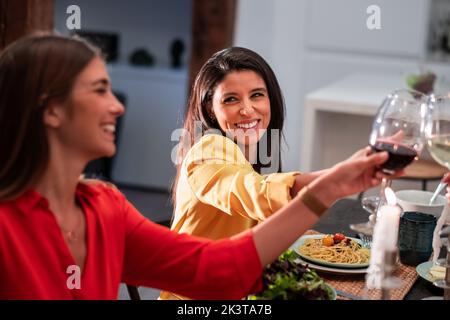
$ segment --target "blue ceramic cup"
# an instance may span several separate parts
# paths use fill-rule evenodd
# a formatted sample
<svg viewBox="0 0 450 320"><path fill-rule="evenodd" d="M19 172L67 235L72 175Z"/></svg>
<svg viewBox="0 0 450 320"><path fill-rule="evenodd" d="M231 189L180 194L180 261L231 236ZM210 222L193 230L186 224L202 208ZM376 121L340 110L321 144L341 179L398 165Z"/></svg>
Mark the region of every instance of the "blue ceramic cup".
<svg viewBox="0 0 450 320"><path fill-rule="evenodd" d="M434 215L417 212L406 212L400 217L399 236L399 246L400 260L403 264L415 266L421 263L429 260L432 252L432 241L437 219Z"/></svg>

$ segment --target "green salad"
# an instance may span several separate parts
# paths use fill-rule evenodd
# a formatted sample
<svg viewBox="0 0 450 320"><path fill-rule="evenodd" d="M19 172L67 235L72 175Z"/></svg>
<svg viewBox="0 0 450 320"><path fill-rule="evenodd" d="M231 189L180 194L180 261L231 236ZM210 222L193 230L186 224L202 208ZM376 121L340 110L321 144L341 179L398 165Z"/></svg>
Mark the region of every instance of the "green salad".
<svg viewBox="0 0 450 320"><path fill-rule="evenodd" d="M325 284L324 280L313 270L304 265L293 262L298 256L291 250L287 250L275 261L264 268L263 275L263 287L262 291L248 297L251 300L329 300L333 299L334 295L332 288Z"/></svg>

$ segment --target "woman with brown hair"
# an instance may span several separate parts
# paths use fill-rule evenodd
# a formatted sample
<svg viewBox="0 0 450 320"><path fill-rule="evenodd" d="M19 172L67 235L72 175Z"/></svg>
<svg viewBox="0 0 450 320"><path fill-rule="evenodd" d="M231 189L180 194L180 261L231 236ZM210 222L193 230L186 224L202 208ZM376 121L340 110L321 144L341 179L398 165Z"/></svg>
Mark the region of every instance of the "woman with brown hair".
<svg viewBox="0 0 450 320"><path fill-rule="evenodd" d="M184 124L184 131L179 144L177 164L177 174L173 189L173 200L175 209L171 229L176 231L214 239L226 238L248 229L267 218L290 202L301 189L331 169L308 173L291 172L281 173L280 149L285 111L282 93L274 72L263 58L254 51L239 47L231 47L215 53L200 69L192 89ZM264 169L272 170L270 174L262 174Z"/></svg>
<svg viewBox="0 0 450 320"><path fill-rule="evenodd" d="M231 236L255 226L258 222L266 219L289 202L301 188L311 182L327 170L301 174L297 172L281 173L280 149L285 112L284 103L281 90L273 70L263 58L254 51L240 47L232 47L217 52L203 65L196 78L188 104L184 125L184 131L179 144L177 163L177 174L173 189L173 199L175 210L171 228L176 231L206 237L212 239L219 239ZM263 175L262 170L268 170L275 173Z"/></svg>
<svg viewBox="0 0 450 320"><path fill-rule="evenodd" d="M177 174L172 191L175 210L170 228L175 231L213 239L220 239L232 236L253 227L270 216L289 203L301 189L331 169L307 173L291 172L281 172L280 150L285 111L282 93L274 72L266 61L254 51L240 47L231 47L215 53L201 68L195 80L189 101L184 124L184 131L179 144L177 163ZM163 291L160 299L177 299L182 297ZM263 174L264 170L272 173Z"/></svg>
<svg viewBox="0 0 450 320"><path fill-rule="evenodd" d="M262 266L272 261L307 229L316 222L327 207L338 198L367 189L380 183L380 176L376 168L388 158L386 152L368 156L363 150L354 158L338 165L312 183L290 203L265 223L231 238L215 241L175 233L144 218L116 188L101 182L80 181L80 175L88 162L99 157L114 155L114 135L116 119L124 113L124 108L112 93L108 73L98 51L82 41L50 35L23 38L8 47L0 54L0 190L0 299L116 299L120 282L168 290L192 298L215 299L237 299L260 289Z"/></svg>

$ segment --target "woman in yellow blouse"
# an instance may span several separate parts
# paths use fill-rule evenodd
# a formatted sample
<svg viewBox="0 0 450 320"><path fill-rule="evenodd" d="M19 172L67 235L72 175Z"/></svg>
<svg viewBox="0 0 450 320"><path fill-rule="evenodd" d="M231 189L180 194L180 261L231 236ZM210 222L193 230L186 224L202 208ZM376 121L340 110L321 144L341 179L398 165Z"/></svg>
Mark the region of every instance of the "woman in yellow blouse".
<svg viewBox="0 0 450 320"><path fill-rule="evenodd" d="M280 154L280 147L285 110L281 90L273 71L264 59L256 53L248 49L237 47L232 47L216 53L204 64L197 76L192 90L184 125L184 133L179 144L177 164L177 175L173 190L173 195L175 210L171 229L181 233L186 233L213 239L221 239L235 235L256 225L287 204L303 186L307 185L327 170L301 174L297 172L281 173ZM163 291L160 299L172 299L183 298ZM274 173L266 175L260 174L264 168L272 169Z"/></svg>
<svg viewBox="0 0 450 320"><path fill-rule="evenodd" d="M220 51L212 56L199 71L190 98L184 125L184 134L179 145L177 176L173 194L175 211L171 228L176 231L216 239L228 237L250 228L266 218L288 203L297 192L322 172L300 174L297 172L281 173L280 156L280 147L285 110L281 90L273 71L263 58L249 49L234 47ZM260 172L266 168L278 173L263 175ZM264 154L265 160L258 154Z"/></svg>

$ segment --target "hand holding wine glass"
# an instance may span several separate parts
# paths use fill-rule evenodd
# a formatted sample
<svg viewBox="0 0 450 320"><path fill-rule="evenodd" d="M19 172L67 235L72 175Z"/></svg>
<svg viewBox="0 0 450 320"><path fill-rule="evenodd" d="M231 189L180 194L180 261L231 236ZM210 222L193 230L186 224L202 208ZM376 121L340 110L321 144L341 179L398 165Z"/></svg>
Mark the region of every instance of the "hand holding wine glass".
<svg viewBox="0 0 450 320"><path fill-rule="evenodd" d="M394 177L401 175L403 169L418 157L423 147L423 137L422 133L424 126L424 116L427 110L426 96L418 92L404 89L389 94L382 103L374 120L369 140L369 144L374 152L387 151L389 154L389 159L381 166L384 173L389 176ZM366 223L356 224L350 225L351 229L363 234L371 234L374 226L374 221L370 221ZM382 204L384 197L384 189L389 185L391 180L385 177L382 184L379 201L378 205Z"/></svg>
<svg viewBox="0 0 450 320"><path fill-rule="evenodd" d="M423 147L423 139L424 117L427 111L426 96L418 92L402 89L388 95L380 107L374 120L369 140L369 144L374 152L386 151L389 155L388 160L382 164L381 169L388 176L383 177L378 206L375 214L376 222L371 221L362 226L370 225L373 236L373 245L371 259L366 278L366 287L381 289L382 299L390 299L390 290L400 286L400 280L393 275L397 252L397 241L398 224L401 212L401 208L397 206L394 192L389 187L391 181L389 177L394 177L415 159L417 159ZM361 229L357 230L358 225L350 225L353 230L364 233Z"/></svg>
<svg viewBox="0 0 450 320"><path fill-rule="evenodd" d="M413 160L418 158L423 147L422 133L424 125L424 115L427 110L426 97L420 93L413 91L403 89L394 92L385 99L378 112L373 123L372 131L369 140L369 144L375 152L386 151L390 154L387 162L383 164L383 171L388 174L393 174L409 165Z"/></svg>

